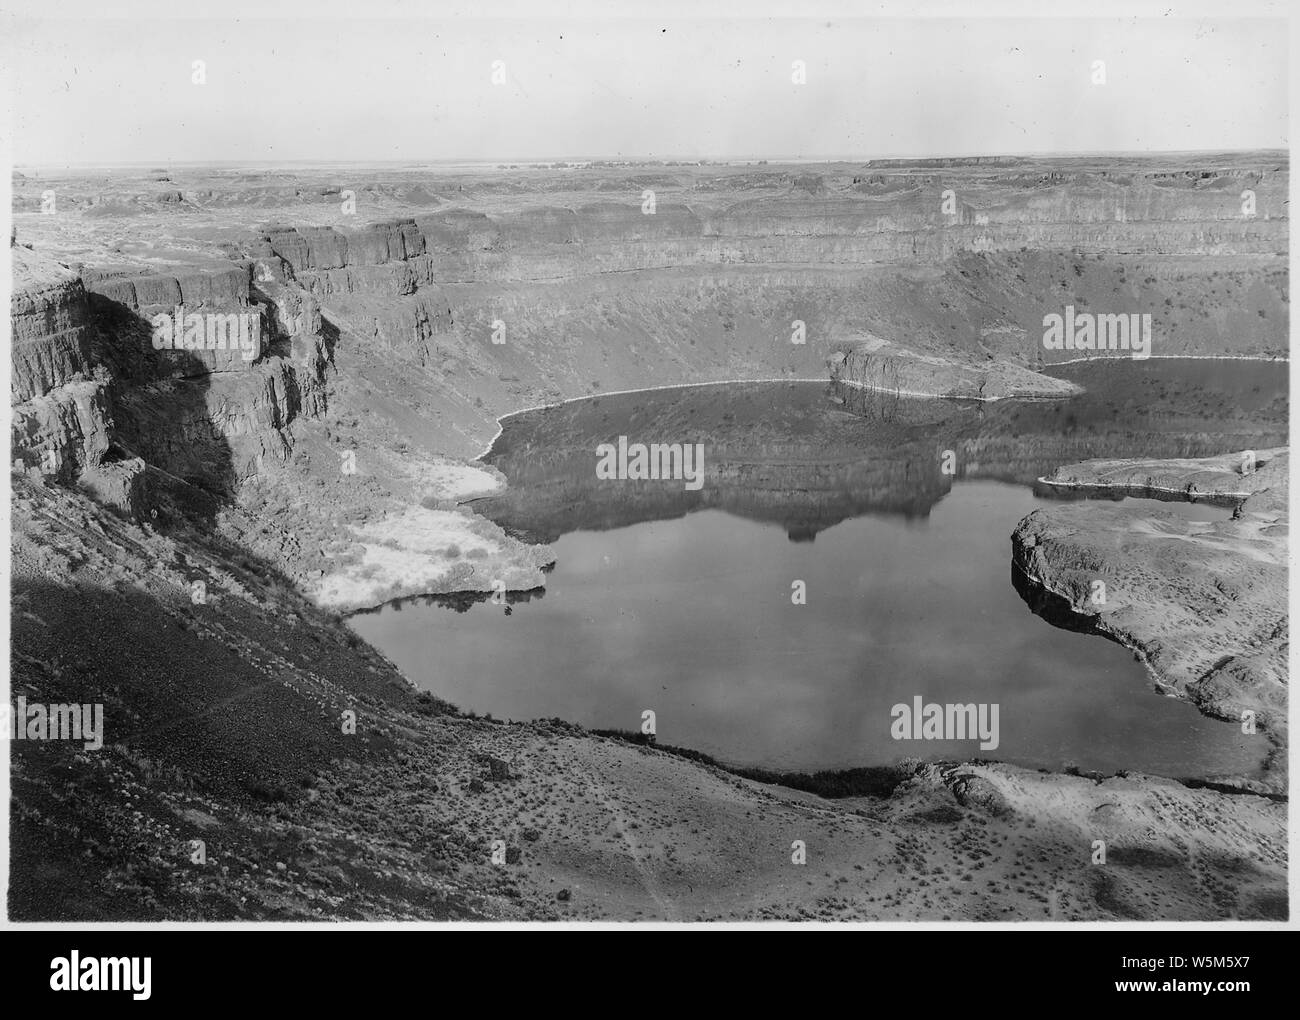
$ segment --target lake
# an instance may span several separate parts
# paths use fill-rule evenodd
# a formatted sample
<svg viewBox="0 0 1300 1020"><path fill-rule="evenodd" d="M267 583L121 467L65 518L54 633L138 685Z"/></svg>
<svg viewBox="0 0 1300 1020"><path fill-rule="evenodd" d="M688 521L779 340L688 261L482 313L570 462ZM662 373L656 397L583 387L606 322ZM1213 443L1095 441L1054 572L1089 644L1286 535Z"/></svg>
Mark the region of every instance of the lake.
<svg viewBox="0 0 1300 1020"><path fill-rule="evenodd" d="M511 719L558 717L592 727L640 730L643 711L654 711L658 741L704 751L728 763L804 771L883 764L903 758L993 758L1036 767L1142 771L1177 777L1253 774L1263 758L1261 742L1158 692L1132 653L1105 638L1056 626L1033 612L1012 576L1010 534L1020 518L1055 498L1034 481L1060 464L1092 457L1192 457L1287 443L1287 366L1267 363L1151 360L1065 365L1052 373L1088 386L1088 394L1067 400L985 403L907 399L810 383L744 384L652 391L594 398L509 417L486 459L511 479L507 492L473 506L520 538L553 543L557 561L543 591L513 598L506 608L480 599L413 598L352 617L352 626L422 687L465 709ZM999 705L999 746L983 753L975 741L893 740L891 708L920 696L927 702ZM693 492L679 480L598 479L595 448L622 436L636 443L703 443L704 483ZM1230 515L1230 506L1135 500L1153 514L1208 519Z"/></svg>

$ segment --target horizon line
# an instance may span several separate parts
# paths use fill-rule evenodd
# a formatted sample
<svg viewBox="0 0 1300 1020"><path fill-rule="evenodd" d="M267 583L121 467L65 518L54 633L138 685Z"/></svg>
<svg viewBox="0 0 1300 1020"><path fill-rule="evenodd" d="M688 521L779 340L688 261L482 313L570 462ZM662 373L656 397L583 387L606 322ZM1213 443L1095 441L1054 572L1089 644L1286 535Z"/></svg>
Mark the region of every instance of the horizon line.
<svg viewBox="0 0 1300 1020"><path fill-rule="evenodd" d="M518 156L464 156L431 158L413 157L377 159L299 158L206 160L140 159L125 161L81 160L73 161L13 161L9 169L32 168L76 167L85 169L150 166L205 167L324 165L370 166L401 165L457 165L512 164L519 165L603 163L683 163L692 164L785 163L830 163L863 164L878 160L914 161L944 159L1009 159L1119 157L1151 157L1181 155L1242 154L1281 154L1289 157L1289 146L1252 146L1222 148L1149 150L1133 149L1097 150L1004 151L920 154L831 155L805 156L796 154L764 155L753 154L729 156L680 155Z"/></svg>

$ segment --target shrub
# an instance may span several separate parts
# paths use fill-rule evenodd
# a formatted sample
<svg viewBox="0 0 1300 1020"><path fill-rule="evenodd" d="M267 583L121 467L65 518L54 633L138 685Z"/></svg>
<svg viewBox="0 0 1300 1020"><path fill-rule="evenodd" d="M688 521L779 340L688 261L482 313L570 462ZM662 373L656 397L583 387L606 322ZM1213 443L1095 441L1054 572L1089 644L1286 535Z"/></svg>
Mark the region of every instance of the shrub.
<svg viewBox="0 0 1300 1020"><path fill-rule="evenodd" d="M291 799L291 792L281 783L259 779L252 779L245 784L246 792L256 800L270 804L286 802Z"/></svg>

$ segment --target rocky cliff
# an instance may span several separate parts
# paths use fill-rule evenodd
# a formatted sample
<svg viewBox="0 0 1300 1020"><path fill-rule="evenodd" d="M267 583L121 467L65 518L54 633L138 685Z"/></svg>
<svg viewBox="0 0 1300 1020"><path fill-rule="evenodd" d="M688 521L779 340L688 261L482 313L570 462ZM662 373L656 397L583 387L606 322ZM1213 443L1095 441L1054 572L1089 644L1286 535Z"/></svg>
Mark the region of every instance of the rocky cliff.
<svg viewBox="0 0 1300 1020"><path fill-rule="evenodd" d="M259 473L267 457L285 459L293 445L289 425L300 415L322 414L327 353L318 314L290 295L291 306L262 304L250 289L250 265L219 265L170 274L109 267L73 270L22 246L15 246L15 282L10 312L14 341L14 456L26 470L64 482L82 482L132 514L156 516L159 508L140 501L152 488L137 477L148 470L219 497L227 497L245 480ZM220 316L222 333L212 341L210 333L191 348L158 350L152 318L179 308L201 317ZM241 314L256 317L257 346L238 347L224 332Z"/></svg>
<svg viewBox="0 0 1300 1020"><path fill-rule="evenodd" d="M1031 584L1062 599L1071 612L1138 653L1167 692L1189 699L1210 714L1242 723L1243 735L1275 742L1268 782L1275 789L1285 789L1288 669L1287 582L1287 449L1257 450L1245 462L1241 453L1196 460L1140 461L1092 461L1061 467L1048 481L1066 489L1088 488L1139 495L1166 492L1203 497L1222 496L1244 500L1232 521L1188 521L1143 504L1070 503L1032 513L1012 533L1013 562Z"/></svg>
<svg viewBox="0 0 1300 1020"><path fill-rule="evenodd" d="M1286 174L1261 171L1224 173L1192 191L1143 178L1071 180L1036 187L992 174L966 184L955 216L942 213L942 180L882 199L794 186L720 207L663 200L648 215L636 201L599 201L488 212L451 208L368 224L272 228L238 246L241 257L279 259L288 280L317 297L331 322L380 355L412 363L438 381L442 401L459 429L477 429L473 404L500 409L644 384L647 363L657 384L747 378L824 378L829 358L840 378L916 392L987 396L1068 394L1070 386L1035 375L1037 369L1081 356L1044 345L1045 317L1072 307L1080 313L1147 315L1152 321L1151 355L1277 357L1286 351L1285 220L1280 202ZM1260 204L1250 217L1241 213L1240 185L1255 186Z"/></svg>
<svg viewBox="0 0 1300 1020"><path fill-rule="evenodd" d="M64 480L75 479L83 470L96 468L108 454L112 417L103 373L96 370L92 355L93 319L82 282L71 270L20 245L12 248L14 275L11 299L12 361L11 392L13 406L12 451L16 466Z"/></svg>

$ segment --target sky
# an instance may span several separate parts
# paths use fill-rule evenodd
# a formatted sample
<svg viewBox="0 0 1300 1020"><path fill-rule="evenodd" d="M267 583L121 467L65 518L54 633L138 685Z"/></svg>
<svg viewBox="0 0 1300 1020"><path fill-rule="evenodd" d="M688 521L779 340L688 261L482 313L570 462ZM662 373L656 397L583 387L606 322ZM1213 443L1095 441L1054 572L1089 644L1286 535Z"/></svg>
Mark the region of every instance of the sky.
<svg viewBox="0 0 1300 1020"><path fill-rule="evenodd" d="M351 17L201 19L4 20L0 56L9 95L13 161L18 167L89 163L508 160L606 158L836 158L1013 153L1287 148L1286 25L1263 19L862 18L688 17L689 6L668 3L665 17L403 19L403 8L364 21ZM803 61L806 83L795 83L796 61ZM203 61L203 84L195 83L194 61Z"/></svg>

